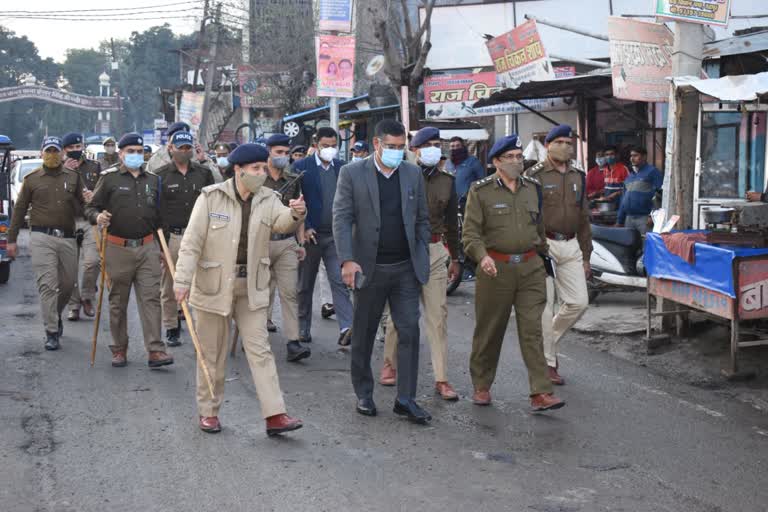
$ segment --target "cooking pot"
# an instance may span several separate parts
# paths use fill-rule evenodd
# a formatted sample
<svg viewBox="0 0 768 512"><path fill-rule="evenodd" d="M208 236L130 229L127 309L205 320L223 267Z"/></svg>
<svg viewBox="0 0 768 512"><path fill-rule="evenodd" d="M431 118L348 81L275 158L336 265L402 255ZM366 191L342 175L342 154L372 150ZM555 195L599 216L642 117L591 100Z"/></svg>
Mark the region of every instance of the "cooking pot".
<svg viewBox="0 0 768 512"><path fill-rule="evenodd" d="M732 222L732 217L735 210L732 208L711 208L703 210L703 214L705 223L710 224L728 224Z"/></svg>

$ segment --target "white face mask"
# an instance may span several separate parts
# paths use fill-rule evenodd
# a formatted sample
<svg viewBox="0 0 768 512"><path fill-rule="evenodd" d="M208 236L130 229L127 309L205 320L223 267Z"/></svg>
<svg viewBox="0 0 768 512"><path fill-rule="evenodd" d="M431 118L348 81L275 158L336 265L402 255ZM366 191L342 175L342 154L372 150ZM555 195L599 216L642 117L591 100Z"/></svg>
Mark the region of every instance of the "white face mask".
<svg viewBox="0 0 768 512"><path fill-rule="evenodd" d="M421 163L427 166L433 166L438 164L442 155L442 150L438 147L427 147L419 150L419 159Z"/></svg>
<svg viewBox="0 0 768 512"><path fill-rule="evenodd" d="M327 147L321 149L319 153L320 159L327 163L331 162L336 157L338 153L338 149L335 147Z"/></svg>

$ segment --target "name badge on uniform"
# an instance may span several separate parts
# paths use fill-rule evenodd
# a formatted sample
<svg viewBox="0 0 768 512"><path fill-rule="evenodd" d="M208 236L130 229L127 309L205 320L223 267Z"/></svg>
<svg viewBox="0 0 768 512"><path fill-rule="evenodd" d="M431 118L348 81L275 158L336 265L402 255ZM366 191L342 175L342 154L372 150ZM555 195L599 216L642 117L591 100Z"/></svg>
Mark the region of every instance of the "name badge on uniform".
<svg viewBox="0 0 768 512"><path fill-rule="evenodd" d="M227 222L231 219L228 215L220 213L211 212L210 214L209 212L209 217L215 219Z"/></svg>
<svg viewBox="0 0 768 512"><path fill-rule="evenodd" d="M131 191L131 188L126 186L121 186L117 188L119 189L117 190L127 191Z"/></svg>
<svg viewBox="0 0 768 512"><path fill-rule="evenodd" d="M172 184L167 186L169 187L167 188L171 189L178 188L179 186L179 184Z"/></svg>
<svg viewBox="0 0 768 512"><path fill-rule="evenodd" d="M545 184L544 186L543 184L543 189L556 189L557 187L557 185L555 184Z"/></svg>
<svg viewBox="0 0 768 512"><path fill-rule="evenodd" d="M500 203L493 205L493 208L498 209L505 208L509 207L509 205L505 203Z"/></svg>

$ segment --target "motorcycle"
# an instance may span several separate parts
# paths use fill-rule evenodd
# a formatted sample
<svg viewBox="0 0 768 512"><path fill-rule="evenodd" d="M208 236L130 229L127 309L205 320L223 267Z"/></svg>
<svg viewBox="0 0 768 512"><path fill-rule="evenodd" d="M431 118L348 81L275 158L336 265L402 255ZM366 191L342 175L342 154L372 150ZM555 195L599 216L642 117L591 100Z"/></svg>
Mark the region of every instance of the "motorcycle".
<svg viewBox="0 0 768 512"><path fill-rule="evenodd" d="M590 303L601 293L610 292L623 292L645 290L647 286L646 274L643 259L643 236L636 230L631 228L617 227L610 227L592 224L592 237L593 251L590 258L590 265L592 272L592 277L588 282L588 294Z"/></svg>

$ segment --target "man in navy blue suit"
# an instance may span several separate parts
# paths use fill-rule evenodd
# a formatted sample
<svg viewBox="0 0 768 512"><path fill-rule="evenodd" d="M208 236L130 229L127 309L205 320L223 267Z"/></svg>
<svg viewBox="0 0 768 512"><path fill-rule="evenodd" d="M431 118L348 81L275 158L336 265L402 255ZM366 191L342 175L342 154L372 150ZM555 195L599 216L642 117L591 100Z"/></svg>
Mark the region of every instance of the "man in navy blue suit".
<svg viewBox="0 0 768 512"><path fill-rule="evenodd" d="M339 262L332 230L333 219L332 210L340 168L345 163L337 158L338 135L334 129L325 127L318 130L315 135L315 154L294 163L294 172L300 174L303 170L302 189L308 212L305 222L305 238L306 258L299 266L299 326L300 342L311 342L312 301L316 279L321 259L324 263L331 289L336 316L340 331L338 343L343 346L349 346L352 320L352 305L348 289L342 281Z"/></svg>

